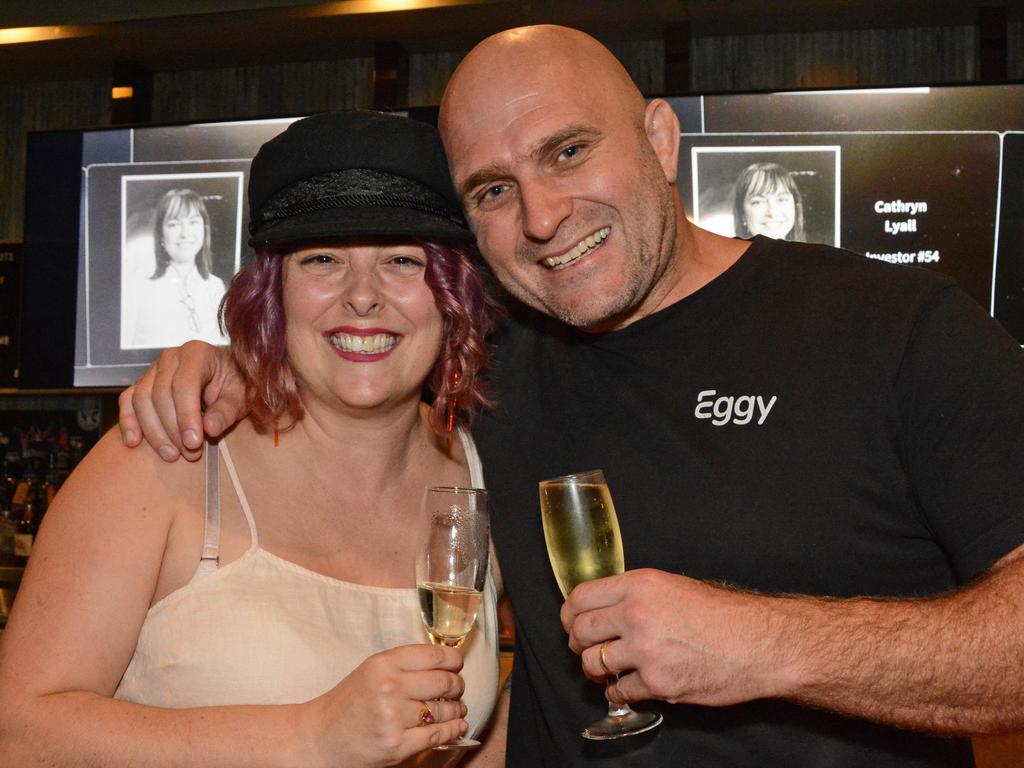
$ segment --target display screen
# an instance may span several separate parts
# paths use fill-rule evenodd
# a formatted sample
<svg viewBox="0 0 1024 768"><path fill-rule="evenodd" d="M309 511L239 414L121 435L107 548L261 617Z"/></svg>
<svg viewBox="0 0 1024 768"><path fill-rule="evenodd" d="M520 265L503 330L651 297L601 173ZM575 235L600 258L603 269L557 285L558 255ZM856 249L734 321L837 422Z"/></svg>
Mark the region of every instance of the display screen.
<svg viewBox="0 0 1024 768"><path fill-rule="evenodd" d="M700 226L727 236L763 235L836 245L873 259L940 271L951 276L1021 342L1024 336L1024 85L973 86L690 96L669 99L682 122L677 184L688 216ZM216 303L232 276L249 258L245 193L249 163L259 146L295 119L30 134L27 178L22 343L22 387L115 386L131 383L164 348L194 337L227 344L216 322ZM436 109L411 113L411 117L435 122Z"/></svg>
<svg viewBox="0 0 1024 768"><path fill-rule="evenodd" d="M1024 98L1024 85L933 87L710 96L671 99L683 125L678 182L687 213L696 224L724 235L748 237L755 234L836 245L872 259L938 270L955 278L961 287L992 314L1020 341L1024 342Z"/></svg>
<svg viewBox="0 0 1024 768"><path fill-rule="evenodd" d="M245 189L250 160L261 144L283 130L293 119L161 127L86 133L82 144L82 189L79 244L74 385L114 385L131 383L162 349L197 339L224 346L229 341L219 323L218 308L228 283L248 257Z"/></svg>

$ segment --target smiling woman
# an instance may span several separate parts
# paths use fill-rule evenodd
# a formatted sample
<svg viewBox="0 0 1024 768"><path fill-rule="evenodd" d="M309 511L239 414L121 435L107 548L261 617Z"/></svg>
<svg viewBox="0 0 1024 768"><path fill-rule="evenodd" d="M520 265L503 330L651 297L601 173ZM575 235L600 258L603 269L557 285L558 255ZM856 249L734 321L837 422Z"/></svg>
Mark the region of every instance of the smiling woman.
<svg viewBox="0 0 1024 768"><path fill-rule="evenodd" d="M292 366L304 364L290 355L289 345L305 342L320 355L329 348L339 357L338 346L355 346L354 337L378 336L377 320L383 311L409 325L402 315L413 296L420 303L425 296L443 324L443 338L425 344L433 363L423 374L433 397L429 421L436 430L447 428L456 403L468 419L486 402L478 375L487 351L482 337L493 322L495 304L483 293L471 234L462 219L436 132L424 125L401 119L368 113L350 113L342 118L322 116L301 121L263 147L253 162L250 188L252 245L258 249L252 264L236 277L225 305L225 323L232 337L232 356L247 380L250 414L257 424L301 419L303 405ZM320 315L305 334L292 326L311 313ZM380 334L402 341L393 329L383 328ZM410 338L405 352L418 346ZM365 355L351 361L373 362ZM339 326L336 318L350 319Z"/></svg>
<svg viewBox="0 0 1024 768"><path fill-rule="evenodd" d="M437 131L403 118L361 112L321 115L299 121L262 147L251 165L249 192L253 261L235 277L224 299L224 318L252 414L205 452L205 462L165 464L152 449L126 449L114 434L105 437L55 498L5 636L0 669L0 710L16 713L0 730L0 750L17 764L77 765L85 752L102 764L380 766L396 764L463 733L479 734L495 706L498 672L496 602L500 585L495 568L487 575L480 612L460 651L430 645L421 621L413 567L427 486L482 487L482 470L465 422L486 402L480 375L495 306L484 292L469 231L460 216ZM152 284L184 266L202 276L209 229L201 199L177 189L162 202L156 234L161 254ZM425 752L415 765L450 765L444 754ZM501 740L481 749L480 759L500 761ZM181 732L190 733L190 750L180 749Z"/></svg>
<svg viewBox="0 0 1024 768"><path fill-rule="evenodd" d="M307 403L313 398L353 408L373 407L397 398L420 399L418 387L429 376L441 348L444 321L425 278L427 257L422 245L397 242L393 244L339 244L324 248L301 249L287 255L283 262L282 303L287 320L288 356L297 379L304 383L303 398ZM339 365L339 359L352 365Z"/></svg>

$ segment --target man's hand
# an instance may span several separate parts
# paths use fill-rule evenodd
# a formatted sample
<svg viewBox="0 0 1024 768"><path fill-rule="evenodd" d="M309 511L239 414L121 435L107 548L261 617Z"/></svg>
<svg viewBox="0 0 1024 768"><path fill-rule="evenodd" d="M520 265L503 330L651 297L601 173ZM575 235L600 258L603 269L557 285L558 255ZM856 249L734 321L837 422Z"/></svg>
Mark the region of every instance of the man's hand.
<svg viewBox="0 0 1024 768"><path fill-rule="evenodd" d="M202 454L204 434L215 438L246 415L244 383L227 350L198 341L190 341L181 347L165 350L137 381L119 396L119 426L125 446L138 446L144 438L165 461L173 461L182 456L191 461L197 460Z"/></svg>
<svg viewBox="0 0 1024 768"><path fill-rule="evenodd" d="M1024 548L1023 544L966 587L929 598L833 598L790 595L776 596L740 591L656 570L642 569L577 585L560 612L573 650L581 654L584 671L595 682L607 678L601 663L601 647L608 670L623 673L619 682L608 687L612 701L660 700L718 706L772 696L902 728L947 735L975 735L1017 731L1024 727L1024 667Z"/></svg>
<svg viewBox="0 0 1024 768"><path fill-rule="evenodd" d="M721 706L777 694L786 659L768 643L767 633L759 629L758 597L657 570L643 569L583 583L575 588L561 610L562 622L570 637L570 648L582 657L584 672L597 683L608 677L601 663L601 646L608 669L621 673L619 681L608 688L608 697L621 703L651 699Z"/></svg>

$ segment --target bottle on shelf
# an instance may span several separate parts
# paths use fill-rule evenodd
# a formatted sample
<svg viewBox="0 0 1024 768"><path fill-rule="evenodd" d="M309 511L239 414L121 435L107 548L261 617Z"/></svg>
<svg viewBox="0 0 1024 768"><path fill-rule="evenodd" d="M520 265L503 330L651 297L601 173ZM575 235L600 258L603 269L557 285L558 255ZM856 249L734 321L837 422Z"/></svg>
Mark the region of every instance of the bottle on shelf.
<svg viewBox="0 0 1024 768"><path fill-rule="evenodd" d="M16 565L25 566L31 553L41 517L45 509L44 499L41 495L42 487L38 472L39 456L33 455L25 462L27 468L18 483L11 501L12 515L16 522L15 543L15 555Z"/></svg>
<svg viewBox="0 0 1024 768"><path fill-rule="evenodd" d="M60 485L62 480L59 476L55 466L55 453L49 453L49 468L39 487L39 501L42 506L41 511L43 514L48 509Z"/></svg>
<svg viewBox="0 0 1024 768"><path fill-rule="evenodd" d="M64 423L54 420L43 429L36 423L17 425L0 432L0 515L6 510L5 522L0 521L0 566L24 566L30 554L37 530L45 513L64 481L84 455L86 447L83 437L70 432ZM8 553L11 529L16 552Z"/></svg>
<svg viewBox="0 0 1024 768"><path fill-rule="evenodd" d="M36 517L35 505L34 501L28 501L22 507L20 517L17 521L14 539L14 557L16 565L25 566L32 552L36 534L38 530L38 521Z"/></svg>
<svg viewBox="0 0 1024 768"><path fill-rule="evenodd" d="M3 488L0 488L0 566L15 566L14 548L15 544L16 524L10 509L9 498Z"/></svg>
<svg viewBox="0 0 1024 768"><path fill-rule="evenodd" d="M0 461L2 461L2 468L0 468L0 491L4 492L9 504L12 499L22 472L22 462L17 439L12 442L7 435L0 433Z"/></svg>

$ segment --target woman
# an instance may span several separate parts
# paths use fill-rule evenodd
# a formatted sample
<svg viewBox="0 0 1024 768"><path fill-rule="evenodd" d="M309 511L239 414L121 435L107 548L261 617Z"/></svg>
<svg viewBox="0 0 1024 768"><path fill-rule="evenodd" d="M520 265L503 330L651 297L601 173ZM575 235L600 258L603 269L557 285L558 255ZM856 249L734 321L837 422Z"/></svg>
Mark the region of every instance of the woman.
<svg viewBox="0 0 1024 768"><path fill-rule="evenodd" d="M736 181L733 212L736 236L745 239L758 235L790 241L805 241L802 198L792 173L780 165L773 163L757 163L748 166L740 173Z"/></svg>
<svg viewBox="0 0 1024 768"><path fill-rule="evenodd" d="M176 346L192 339L199 339L214 344L223 344L227 342L219 327L217 317L218 307L225 292L224 282L211 272L210 218L202 197L191 189L172 189L163 195L156 207L153 232L156 266L152 275L136 283L129 298L131 307L125 333L128 347L137 348Z"/></svg>
<svg viewBox="0 0 1024 768"><path fill-rule="evenodd" d="M262 147L252 164L249 193L254 261L235 278L223 304L234 358L245 376L252 415L207 452L206 462L166 464L152 451L125 449L115 433L107 434L66 483L48 513L5 635L0 671L0 752L13 765L368 766L441 764L449 753L423 751L467 731L477 732L492 710L497 683L495 585L490 578L477 626L460 651L426 644L413 580L421 502L427 485L480 485L479 463L467 432L452 426L485 402L478 377L493 308L470 261L472 237L461 218L436 131L399 117L350 112L302 119ZM500 761L486 745L472 759ZM424 386L434 394L431 405L420 402Z"/></svg>

